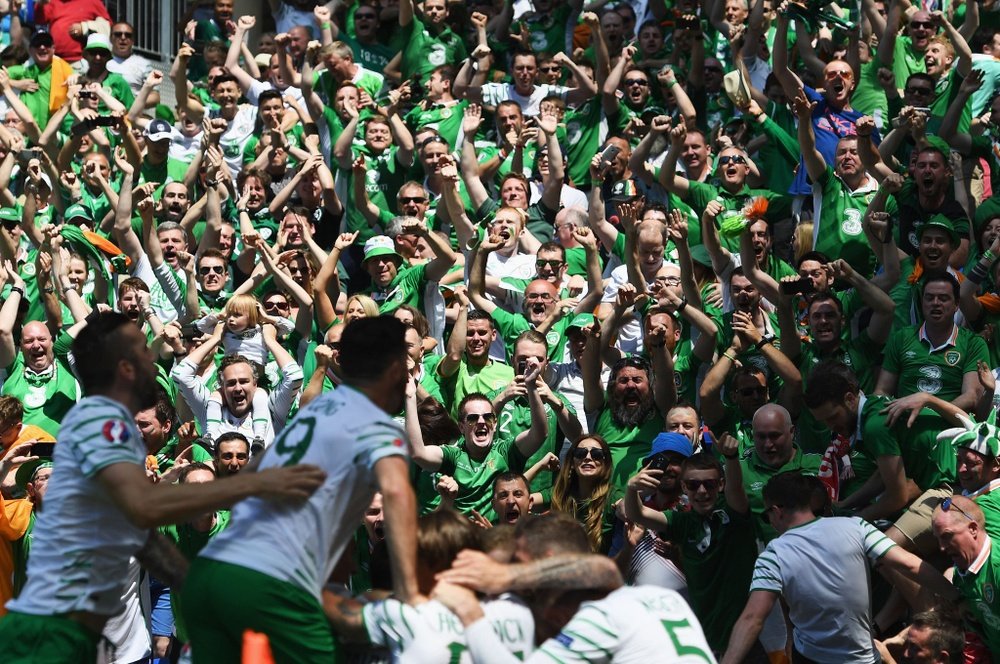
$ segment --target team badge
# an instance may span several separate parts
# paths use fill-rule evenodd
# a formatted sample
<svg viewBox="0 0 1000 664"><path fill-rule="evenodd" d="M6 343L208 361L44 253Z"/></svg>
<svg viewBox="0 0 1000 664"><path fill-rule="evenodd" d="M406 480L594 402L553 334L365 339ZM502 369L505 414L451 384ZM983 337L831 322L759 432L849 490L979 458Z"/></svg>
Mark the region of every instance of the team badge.
<svg viewBox="0 0 1000 664"><path fill-rule="evenodd" d="M36 268L34 262L27 262L22 266L22 270L26 276L35 276L36 272Z"/></svg>
<svg viewBox="0 0 1000 664"><path fill-rule="evenodd" d="M452 111L450 107L445 107L441 109L440 114L441 118L446 119L450 118L452 114Z"/></svg>
<svg viewBox="0 0 1000 664"><path fill-rule="evenodd" d="M46 394L44 388L31 387L23 400L25 405L31 408L37 408L42 406L46 401Z"/></svg>
<svg viewBox="0 0 1000 664"><path fill-rule="evenodd" d="M960 361L961 357L961 353L956 350L951 350L946 352L944 356L947 363L951 366L955 366Z"/></svg>
<svg viewBox="0 0 1000 664"><path fill-rule="evenodd" d="M109 420L102 426L102 434L106 440L114 444L124 444L129 440L130 436L129 430L125 423L120 420Z"/></svg>
<svg viewBox="0 0 1000 664"><path fill-rule="evenodd" d="M559 333L553 330L548 332L546 336L546 341L549 346L554 346L558 343L560 338Z"/></svg>

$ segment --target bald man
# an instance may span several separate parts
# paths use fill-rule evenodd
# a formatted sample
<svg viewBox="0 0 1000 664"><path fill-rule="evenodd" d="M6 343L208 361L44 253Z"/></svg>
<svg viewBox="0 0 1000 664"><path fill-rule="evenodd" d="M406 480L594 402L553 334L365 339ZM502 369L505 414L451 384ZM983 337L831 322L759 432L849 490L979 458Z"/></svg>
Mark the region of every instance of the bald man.
<svg viewBox="0 0 1000 664"><path fill-rule="evenodd" d="M765 508L762 492L763 488L772 477L784 472L797 470L806 475L817 475L822 458L819 454L805 454L794 442L795 430L790 413L786 408L776 404L766 404L757 410L752 420L753 448L749 455L741 461L744 489L749 499L751 512L756 516L763 516ZM758 538L765 543L777 536L777 532L760 518L754 518Z"/></svg>
<svg viewBox="0 0 1000 664"><path fill-rule="evenodd" d="M24 291L15 286L0 310L0 363L6 376L0 394L13 396L22 401L24 408L23 424L38 426L53 436L57 436L62 419L81 396L80 388L66 360L69 351L68 346L56 354L51 334L43 322L35 321L27 322L22 329L19 353L15 349L12 331L15 324L18 305Z"/></svg>
<svg viewBox="0 0 1000 664"><path fill-rule="evenodd" d="M954 564L952 580L974 619L973 628L985 643L988 650L994 653L1000 652L1000 595L995 591L1000 585L1000 548L995 547L985 528L985 516L978 505L966 497L955 495L943 501L933 512L932 526L942 551L950 557Z"/></svg>

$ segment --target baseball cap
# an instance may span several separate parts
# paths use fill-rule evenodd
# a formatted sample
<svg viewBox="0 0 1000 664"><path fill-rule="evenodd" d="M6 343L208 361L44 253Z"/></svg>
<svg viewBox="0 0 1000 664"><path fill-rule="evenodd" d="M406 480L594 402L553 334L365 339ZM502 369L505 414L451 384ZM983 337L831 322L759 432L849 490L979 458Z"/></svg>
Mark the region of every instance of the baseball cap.
<svg viewBox="0 0 1000 664"><path fill-rule="evenodd" d="M21 219L21 214L18 209L11 207L0 207L0 222L10 222L19 223Z"/></svg>
<svg viewBox="0 0 1000 664"><path fill-rule="evenodd" d="M16 472L15 477L15 483L18 489L22 491L26 491L26 485L33 480L38 471L48 468L54 467L53 460L49 457L41 457L37 459L23 463Z"/></svg>
<svg viewBox="0 0 1000 664"><path fill-rule="evenodd" d="M169 140L172 136L172 127L166 120L158 119L154 119L149 123L144 131L144 135L147 140L155 142L162 140Z"/></svg>
<svg viewBox="0 0 1000 664"><path fill-rule="evenodd" d="M943 214L936 214L920 226L917 232L918 239L922 238L923 233L930 228L938 228L943 230L948 234L953 247L958 247L960 241L951 220Z"/></svg>
<svg viewBox="0 0 1000 664"><path fill-rule="evenodd" d="M689 439L683 435L676 432L661 432L652 442L650 453L645 457L647 460L661 453L672 452L680 455L686 458L693 454L693 446Z"/></svg>
<svg viewBox="0 0 1000 664"><path fill-rule="evenodd" d="M610 198L611 201L627 201L637 197L639 193L634 180L630 179L626 179L615 182L612 188Z"/></svg>
<svg viewBox="0 0 1000 664"><path fill-rule="evenodd" d="M84 50L104 50L111 52L111 47L110 40L104 34L94 32L88 36Z"/></svg>
<svg viewBox="0 0 1000 664"><path fill-rule="evenodd" d="M82 204L77 203L71 205L66 208L63 217L65 221L69 221L70 219L79 218L91 223L93 222L93 216L90 210Z"/></svg>
<svg viewBox="0 0 1000 664"><path fill-rule="evenodd" d="M596 318L593 314L583 313L575 315L567 327L567 331L573 328L580 329L595 322Z"/></svg>
<svg viewBox="0 0 1000 664"><path fill-rule="evenodd" d="M367 262L371 258L379 256L393 256L402 261L402 256L396 252L393 240L389 236L380 235L373 237L366 241L364 246L363 263Z"/></svg>
<svg viewBox="0 0 1000 664"><path fill-rule="evenodd" d="M948 160L951 150L950 145L944 140L937 136L929 135L924 138L926 145L922 150L934 150L940 152L943 156L947 165Z"/></svg>
<svg viewBox="0 0 1000 664"><path fill-rule="evenodd" d="M974 223L977 233L981 231L985 223L996 218L1000 218L1000 198L992 197L985 200L977 207L974 218Z"/></svg>
<svg viewBox="0 0 1000 664"><path fill-rule="evenodd" d="M50 31L43 29L37 29L32 35L28 44L32 47L36 47L46 45L50 47L54 45L54 41Z"/></svg>

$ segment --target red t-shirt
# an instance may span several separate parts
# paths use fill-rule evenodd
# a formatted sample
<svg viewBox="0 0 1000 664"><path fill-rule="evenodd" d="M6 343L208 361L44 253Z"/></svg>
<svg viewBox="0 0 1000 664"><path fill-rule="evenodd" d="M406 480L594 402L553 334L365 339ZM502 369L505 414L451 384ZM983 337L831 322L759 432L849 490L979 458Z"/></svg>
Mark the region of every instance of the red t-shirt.
<svg viewBox="0 0 1000 664"><path fill-rule="evenodd" d="M103 18L111 23L111 18L102 0L50 0L44 4L36 7L35 16L37 24L47 24L54 40L54 48L56 55L70 62L75 62L81 59L84 44L68 35L70 28L73 24Z"/></svg>

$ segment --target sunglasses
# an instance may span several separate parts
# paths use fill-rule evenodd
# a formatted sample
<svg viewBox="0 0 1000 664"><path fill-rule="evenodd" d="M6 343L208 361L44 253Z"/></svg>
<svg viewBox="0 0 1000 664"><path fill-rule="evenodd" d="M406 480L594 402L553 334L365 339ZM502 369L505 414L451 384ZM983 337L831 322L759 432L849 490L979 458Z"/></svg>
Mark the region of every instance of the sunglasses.
<svg viewBox="0 0 1000 664"><path fill-rule="evenodd" d="M931 22L927 21L911 21L909 25L912 28L916 28L933 29L935 25Z"/></svg>
<svg viewBox="0 0 1000 664"><path fill-rule="evenodd" d="M623 83L627 86L639 86L644 87L648 85L648 81L641 79L626 79Z"/></svg>
<svg viewBox="0 0 1000 664"><path fill-rule="evenodd" d="M747 398L760 395L763 395L767 393L767 386L759 386L755 387L742 388L737 391L741 396Z"/></svg>
<svg viewBox="0 0 1000 664"><path fill-rule="evenodd" d="M134 36L132 32L116 31L112 32L112 36L116 38L126 38L130 39Z"/></svg>
<svg viewBox="0 0 1000 664"><path fill-rule="evenodd" d="M398 197L397 199L400 204L419 203L427 203L427 197Z"/></svg>
<svg viewBox="0 0 1000 664"><path fill-rule="evenodd" d="M561 67L557 65L551 66L545 66L539 67L539 71L546 73L556 73L561 71Z"/></svg>
<svg viewBox="0 0 1000 664"><path fill-rule="evenodd" d="M905 87L905 92L912 95L919 95L928 96L933 93L933 89L925 87Z"/></svg>
<svg viewBox="0 0 1000 664"><path fill-rule="evenodd" d="M561 267L564 263L563 261L554 259L550 260L540 259L535 261L536 269L540 269L544 267L548 267L553 269L557 269Z"/></svg>
<svg viewBox="0 0 1000 664"><path fill-rule="evenodd" d="M720 157L718 161L718 165L722 166L726 165L730 163L739 164L747 164L746 158L740 155L728 155Z"/></svg>
<svg viewBox="0 0 1000 664"><path fill-rule="evenodd" d="M274 301L272 302L265 302L263 305L264 309L268 311L277 309L278 310L287 310L290 308L288 303L282 302Z"/></svg>
<svg viewBox="0 0 1000 664"><path fill-rule="evenodd" d="M80 91L78 94L79 98L88 100L97 98L97 94L93 92L87 91Z"/></svg>
<svg viewBox="0 0 1000 664"><path fill-rule="evenodd" d="M470 426L478 424L481 418L487 425L492 426L496 421L496 415L493 413L469 413L464 416L464 422Z"/></svg>
<svg viewBox="0 0 1000 664"><path fill-rule="evenodd" d="M948 497L943 500L940 505L942 511L949 512L953 508L971 521L977 520L953 502L953 497Z"/></svg>
<svg viewBox="0 0 1000 664"><path fill-rule="evenodd" d="M846 70L829 70L824 73L824 77L828 80L833 80L837 78L841 79L846 80L853 78L853 72Z"/></svg>
<svg viewBox="0 0 1000 664"><path fill-rule="evenodd" d="M225 268L222 266L203 266L198 269L199 275L204 276L212 273L221 275L225 272Z"/></svg>
<svg viewBox="0 0 1000 664"><path fill-rule="evenodd" d="M600 448L586 448L578 447L573 452L573 458L576 460L584 460L589 456L594 462L604 462L606 458L604 451Z"/></svg>
<svg viewBox="0 0 1000 664"><path fill-rule="evenodd" d="M684 480L683 482L686 489L693 493L704 487L707 492L712 492L717 490L720 485L720 481L716 479L712 479L708 480Z"/></svg>
<svg viewBox="0 0 1000 664"><path fill-rule="evenodd" d="M354 17L356 21L357 20L374 20L378 17L373 13L356 13Z"/></svg>

